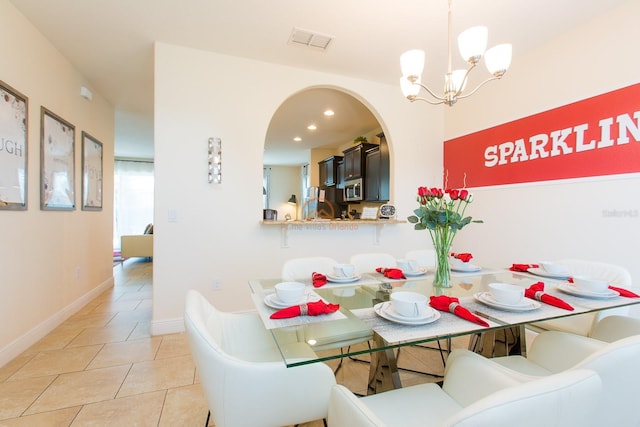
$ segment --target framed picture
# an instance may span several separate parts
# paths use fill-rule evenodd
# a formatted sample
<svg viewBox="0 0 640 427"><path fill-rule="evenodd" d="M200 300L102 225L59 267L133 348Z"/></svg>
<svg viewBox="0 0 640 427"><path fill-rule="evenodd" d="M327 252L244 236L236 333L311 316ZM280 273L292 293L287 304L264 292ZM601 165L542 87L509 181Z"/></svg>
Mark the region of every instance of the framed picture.
<svg viewBox="0 0 640 427"><path fill-rule="evenodd" d="M75 210L75 127L68 122L53 113L44 107L41 107L41 210Z"/></svg>
<svg viewBox="0 0 640 427"><path fill-rule="evenodd" d="M103 144L84 131L81 133L82 139L82 169L83 173L82 188L82 210L97 211L102 210L102 193L103 171Z"/></svg>
<svg viewBox="0 0 640 427"><path fill-rule="evenodd" d="M4 83L0 80L0 210L27 210L27 172L28 158L27 154L28 142L28 98Z"/></svg>

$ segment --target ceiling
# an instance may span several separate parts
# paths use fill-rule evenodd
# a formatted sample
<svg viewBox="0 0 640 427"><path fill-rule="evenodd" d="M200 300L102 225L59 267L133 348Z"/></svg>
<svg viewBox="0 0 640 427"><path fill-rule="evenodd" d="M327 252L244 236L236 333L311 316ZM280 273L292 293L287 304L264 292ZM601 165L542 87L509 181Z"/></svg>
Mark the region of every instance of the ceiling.
<svg viewBox="0 0 640 427"><path fill-rule="evenodd" d="M91 89L103 95L114 106L116 113L115 153L120 157L149 158L153 156L153 45L155 41L308 69L334 73L396 85L400 76L399 55L410 48L422 48L428 53L423 82L441 82L446 69L447 0L399 0L394 2L375 0L127 0L10 0L91 83ZM489 46L505 42L513 43L513 62L530 51L620 5L634 0L454 0L452 30L454 35L471 26L481 24L489 28ZM283 105L281 119L273 120L268 136L288 141L308 125L309 117L286 116L301 110ZM291 45L288 41L294 26L334 37L326 51ZM308 139L317 141L328 128L320 129ZM455 51L453 68L460 68L464 65ZM360 132L350 128L347 133L352 137ZM336 115L333 122L337 125L341 118Z"/></svg>

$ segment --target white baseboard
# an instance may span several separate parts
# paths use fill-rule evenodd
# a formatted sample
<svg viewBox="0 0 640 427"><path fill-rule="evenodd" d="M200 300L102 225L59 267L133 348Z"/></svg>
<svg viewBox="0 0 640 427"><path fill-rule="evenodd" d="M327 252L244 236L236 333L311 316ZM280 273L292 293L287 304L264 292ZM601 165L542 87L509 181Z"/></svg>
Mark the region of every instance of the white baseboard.
<svg viewBox="0 0 640 427"><path fill-rule="evenodd" d="M160 335L170 334L183 332L185 330L184 323L184 317L170 319L160 320L156 321L152 319L150 327L151 335L155 336Z"/></svg>
<svg viewBox="0 0 640 427"><path fill-rule="evenodd" d="M0 368L18 356L53 330L95 298L106 290L114 286L114 279L113 276L102 283L53 315L10 343L0 350Z"/></svg>

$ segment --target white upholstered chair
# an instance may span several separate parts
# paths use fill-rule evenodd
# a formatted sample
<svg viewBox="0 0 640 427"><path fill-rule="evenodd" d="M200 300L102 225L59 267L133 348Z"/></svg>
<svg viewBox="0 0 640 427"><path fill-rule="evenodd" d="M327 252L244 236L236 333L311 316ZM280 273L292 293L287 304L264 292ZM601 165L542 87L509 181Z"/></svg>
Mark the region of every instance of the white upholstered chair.
<svg viewBox="0 0 640 427"><path fill-rule="evenodd" d="M426 268L435 267L436 263L437 263L436 252L434 249L423 249L421 250L413 250L407 251L405 255L405 259L412 260L416 260L420 268Z"/></svg>
<svg viewBox="0 0 640 427"><path fill-rule="evenodd" d="M330 427L361 427L466 426L470 427L543 426L583 427L596 425L593 420L598 400L602 398L602 385L599 376L591 370L575 370L535 379L528 377L517 379L511 375L502 373L502 368L484 368L482 361L483 357L465 350L457 350L451 353L442 388L432 383L417 385L365 397L359 399L343 386L337 385L333 387L330 398L328 423Z"/></svg>
<svg viewBox="0 0 640 427"><path fill-rule="evenodd" d="M351 264L355 265L356 269L359 273L368 273L375 272L377 267L390 268L396 268L396 258L390 254L386 253L362 253L351 256L350 261Z"/></svg>
<svg viewBox="0 0 640 427"><path fill-rule="evenodd" d="M300 258L293 258L284 262L281 272L281 278L284 280L296 280L311 279L312 273L317 272L325 275L332 274L334 265L339 263L331 257L302 257Z"/></svg>
<svg viewBox="0 0 640 427"><path fill-rule="evenodd" d="M558 331L546 331L535 338L526 358L521 356L509 356L491 359L487 359L485 365L490 365L493 370L497 364L504 367L505 371L515 376L523 375L546 376L567 370L588 369L597 372L603 383L603 396L598 403L596 420L600 426L640 426L640 412L637 407L637 390L640 377L640 335L635 335L608 343L591 338Z"/></svg>
<svg viewBox="0 0 640 427"><path fill-rule="evenodd" d="M555 262L565 265L571 275L582 275L590 277L608 280L612 285L628 289L632 287L632 282L630 274L626 269L620 266L606 263L574 259L563 259ZM584 336L590 336L592 330L597 323L602 319L613 314L624 315L629 313L629 307L623 307L614 309L598 311L597 313L589 313L558 319L535 323L531 325L531 329L538 331L549 330L565 331Z"/></svg>
<svg viewBox="0 0 640 427"><path fill-rule="evenodd" d="M187 292L184 319L192 353L203 390L216 427L238 427L255 426L274 427L300 423L326 418L331 387L335 384L335 378L331 369L321 362L290 368L286 367L271 335L264 327L258 313L228 313L217 310L197 291L191 290ZM314 356L308 347L301 345L299 351L301 358Z"/></svg>

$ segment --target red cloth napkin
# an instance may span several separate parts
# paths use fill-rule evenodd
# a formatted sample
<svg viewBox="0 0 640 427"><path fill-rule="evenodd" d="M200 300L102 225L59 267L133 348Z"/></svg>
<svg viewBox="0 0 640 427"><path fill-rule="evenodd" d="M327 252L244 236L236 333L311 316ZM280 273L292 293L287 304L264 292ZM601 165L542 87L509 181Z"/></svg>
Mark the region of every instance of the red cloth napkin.
<svg viewBox="0 0 640 427"><path fill-rule="evenodd" d="M455 258L458 259L459 259L465 263L470 261L473 257L471 253L451 253L450 255Z"/></svg>
<svg viewBox="0 0 640 427"><path fill-rule="evenodd" d="M327 282L327 277L323 274L315 272L313 272L312 275L312 283L315 288L320 287L326 284Z"/></svg>
<svg viewBox="0 0 640 427"><path fill-rule="evenodd" d="M608 288L619 293L620 295L621 296L631 298L640 298L640 295L626 289L617 287L610 285L609 284ZM569 283L573 283L573 277L572 279L571 277L567 279Z"/></svg>
<svg viewBox="0 0 640 427"><path fill-rule="evenodd" d="M527 272L529 268L539 268L539 264L517 264L513 263L509 270L519 272Z"/></svg>
<svg viewBox="0 0 640 427"><path fill-rule="evenodd" d="M289 307L280 310L274 313L269 317L272 319L282 319L295 317L303 315L315 316L325 314L329 314L339 310L340 306L339 304L327 304L322 300Z"/></svg>
<svg viewBox="0 0 640 427"><path fill-rule="evenodd" d="M407 279L401 269L395 268L388 268L378 267L380 268L376 268L376 271L383 274L386 277L392 279Z"/></svg>
<svg viewBox="0 0 640 427"><path fill-rule="evenodd" d="M544 282L536 282L529 287L525 291L525 297L543 302L544 303L557 307L562 308L566 310L573 311L574 309L573 307L561 299L557 297L544 293Z"/></svg>
<svg viewBox="0 0 640 427"><path fill-rule="evenodd" d="M430 305L437 310L450 312L464 319L483 326L488 327L489 325L487 322L472 313L466 308L460 305L459 304L459 299L455 297L451 297L444 295L439 296L430 296Z"/></svg>

